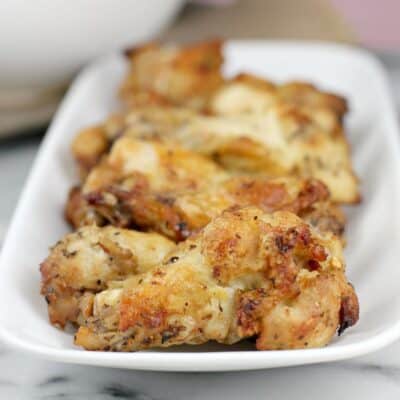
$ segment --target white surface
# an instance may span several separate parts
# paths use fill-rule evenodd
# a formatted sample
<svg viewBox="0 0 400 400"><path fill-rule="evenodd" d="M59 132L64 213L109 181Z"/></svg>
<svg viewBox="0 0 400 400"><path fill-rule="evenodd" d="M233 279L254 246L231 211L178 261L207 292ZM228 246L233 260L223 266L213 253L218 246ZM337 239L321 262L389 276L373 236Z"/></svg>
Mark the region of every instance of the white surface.
<svg viewBox="0 0 400 400"><path fill-rule="evenodd" d="M0 96L2 88L41 88L65 83L79 68L92 58L118 48L128 46L152 38L175 16L184 0L39 0L32 1L19 0L0 0L0 46L1 52L0 75Z"/></svg>
<svg viewBox="0 0 400 400"><path fill-rule="evenodd" d="M396 205L399 200L399 149L397 141L397 128L383 73L379 64L363 52L335 46L248 43L231 45L228 50L228 73L236 69L245 69L277 79L303 78L312 80L325 87L345 94L350 100L352 112L348 122L348 134L353 145L355 166L363 181L364 204L351 212L348 234L348 274L355 285L361 301L361 319L358 325L325 349L271 352L240 351L180 353L178 348L173 348L168 352L142 352L127 354L84 352L73 347L70 335L58 331L49 325L43 300L38 296L39 278L37 264L47 255L47 247L58 239L67 229L61 217L61 211L67 190L74 180L72 163L68 151L68 144L76 129L102 118L115 104L114 89L125 66L118 57L108 59L86 71L72 88L49 133L40 154L5 244L1 261L0 282L0 333L7 341L50 358L63 361L141 369L178 370L220 370L247 369L300 364L346 358L374 350L394 340L399 334L400 305L397 287L400 271L397 267L399 234L399 217Z"/></svg>

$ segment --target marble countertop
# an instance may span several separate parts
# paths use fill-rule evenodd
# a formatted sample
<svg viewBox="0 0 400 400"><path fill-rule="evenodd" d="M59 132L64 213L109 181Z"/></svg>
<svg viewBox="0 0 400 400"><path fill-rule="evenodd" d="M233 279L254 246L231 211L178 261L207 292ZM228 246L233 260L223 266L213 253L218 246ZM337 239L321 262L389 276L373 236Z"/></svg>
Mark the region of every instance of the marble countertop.
<svg viewBox="0 0 400 400"><path fill-rule="evenodd" d="M368 356L342 362L318 365L249 372L230 373L186 374L127 371L114 369L61 364L38 359L27 353L21 353L0 344L0 399L20 400L43 399L87 400L94 399L174 400L255 399L317 399L332 400L352 398L359 399L375 399L379 396L385 400L400 399L400 341L385 349ZM2 187L0 201L0 238L3 238L12 213L25 179L40 143L40 137L24 138L0 142L0 183ZM395 100L400 113L400 57L384 56L382 58L389 73Z"/></svg>

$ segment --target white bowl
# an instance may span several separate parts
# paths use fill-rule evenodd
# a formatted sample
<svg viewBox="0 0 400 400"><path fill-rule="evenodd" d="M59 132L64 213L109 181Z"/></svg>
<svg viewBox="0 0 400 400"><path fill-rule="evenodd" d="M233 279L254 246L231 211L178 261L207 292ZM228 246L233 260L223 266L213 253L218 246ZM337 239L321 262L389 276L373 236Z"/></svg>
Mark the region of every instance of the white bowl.
<svg viewBox="0 0 400 400"><path fill-rule="evenodd" d="M62 84L68 81L86 62L103 53L151 39L176 15L185 0L27 0L0 0L0 90L11 89L41 89Z"/></svg>
<svg viewBox="0 0 400 400"><path fill-rule="evenodd" d="M127 65L122 55L111 56L85 70L72 86L50 128L18 206L0 258L0 337L12 345L50 359L59 361L124 368L181 371L243 370L323 362L348 358L374 351L392 342L400 336L400 269L398 265L400 257L400 153L398 139L398 128L383 69L375 59L360 50L337 45L249 41L229 43L227 50L227 74L245 70L278 80L303 79L313 81L324 88L344 94L350 100L351 112L346 122L349 138L352 145L354 166L362 181L363 202L348 213L349 223L347 232L348 244L346 251L347 273L359 296L361 309L360 322L325 348L298 350L268 351L250 351L245 346L179 346L164 350L144 351L129 353L88 352L74 346L72 335L56 329L48 322L46 302L39 294L40 280L38 265L48 255L48 247L69 230L61 214L68 190L75 182L74 164L69 149L71 140L78 129L101 120L117 105L115 93Z"/></svg>

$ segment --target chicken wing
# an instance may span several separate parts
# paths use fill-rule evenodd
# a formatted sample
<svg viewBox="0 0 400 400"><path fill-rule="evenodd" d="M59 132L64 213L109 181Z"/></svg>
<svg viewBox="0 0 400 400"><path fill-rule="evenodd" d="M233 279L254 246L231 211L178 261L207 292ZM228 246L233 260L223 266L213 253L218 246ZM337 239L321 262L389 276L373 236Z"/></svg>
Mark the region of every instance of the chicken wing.
<svg viewBox="0 0 400 400"><path fill-rule="evenodd" d="M96 294L92 314L87 320L86 326L80 327L76 335L75 343L89 350L131 351L184 344L200 344L212 340L222 343L231 344L250 337L256 337L256 348L260 350L320 347L329 343L336 331L341 332L358 320L358 301L353 288L346 280L341 245L336 236L319 234L298 217L289 212L264 213L258 208L251 207L224 212L195 236L178 245L159 266L147 272L131 277L116 287Z"/></svg>
<svg viewBox="0 0 400 400"><path fill-rule="evenodd" d="M222 82L221 67L223 60L221 49L222 42L217 40L182 47L176 46L163 46L153 43L128 50L126 54L130 62L130 68L120 90L121 97L130 106L154 104L168 105L183 105L197 109L203 108L209 97Z"/></svg>
<svg viewBox="0 0 400 400"><path fill-rule="evenodd" d="M312 179L284 178L267 179L262 177L229 174L212 161L195 153L175 147L123 137L115 143L109 157L91 171L80 194L72 191L67 208L67 216L69 221L78 226L94 223L102 224L107 223L122 227L138 227L159 232L177 241L183 240L201 228L225 209L236 206L256 205L265 211L290 210L321 229L332 231L340 236L344 229L344 218L340 210L329 202L329 192L321 182Z"/></svg>
<svg viewBox="0 0 400 400"><path fill-rule="evenodd" d="M103 135L111 141L113 137L128 136L136 138L145 138L178 145L201 154L213 157L217 162L229 169L261 174L272 177L288 176L312 177L322 181L327 185L335 202L352 203L359 201L358 181L352 169L349 148L344 135L326 131L320 125L313 122L308 116L295 106L285 106L279 105L270 108L265 114L230 116L206 116L197 114L190 110L154 107L135 110L125 115L115 116L103 126ZM75 152L75 158L79 161L83 158ZM76 141L85 140L78 135Z"/></svg>
<svg viewBox="0 0 400 400"><path fill-rule="evenodd" d="M41 265L42 284L41 293L45 298L48 304L49 318L52 324L63 327L69 322L82 324L85 318L91 311L93 304L94 294L107 288L110 282L121 280L132 274L142 273L161 263L166 254L176 246L171 241L155 233L143 233L111 227L99 228L95 226L88 226L66 236L53 247L49 256Z"/></svg>

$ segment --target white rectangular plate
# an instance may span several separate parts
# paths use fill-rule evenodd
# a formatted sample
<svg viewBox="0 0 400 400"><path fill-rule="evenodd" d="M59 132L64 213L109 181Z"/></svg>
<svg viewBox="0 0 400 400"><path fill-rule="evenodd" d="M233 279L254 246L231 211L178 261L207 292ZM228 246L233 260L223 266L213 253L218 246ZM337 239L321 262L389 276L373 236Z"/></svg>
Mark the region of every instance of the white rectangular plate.
<svg viewBox="0 0 400 400"><path fill-rule="evenodd" d="M347 261L348 276L355 286L361 303L361 316L358 324L328 346L320 349L256 352L242 346L224 346L216 351L214 346L175 347L168 350L125 353L87 352L73 346L72 335L55 329L48 321L46 304L39 294L40 280L38 266L48 253L48 247L69 230L63 219L63 208L68 191L76 179L75 170L69 149L72 138L80 128L101 120L117 106L116 91L127 66L121 55L111 56L87 68L72 86L51 126L40 151L17 209L2 252L0 274L0 337L9 343L47 358L59 361L136 369L182 371L244 370L304 364L343 359L371 352L388 344L400 336L400 267L400 235L399 216L400 152L397 138L398 130L384 71L379 63L365 51L337 45L278 42L249 42L230 42L226 49L228 75L241 71L252 72L278 81L298 79L311 81L325 89L342 94L348 98L351 110L346 122L348 136L352 146L355 169L361 179L363 199L362 204L349 210Z"/></svg>

